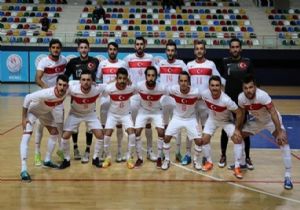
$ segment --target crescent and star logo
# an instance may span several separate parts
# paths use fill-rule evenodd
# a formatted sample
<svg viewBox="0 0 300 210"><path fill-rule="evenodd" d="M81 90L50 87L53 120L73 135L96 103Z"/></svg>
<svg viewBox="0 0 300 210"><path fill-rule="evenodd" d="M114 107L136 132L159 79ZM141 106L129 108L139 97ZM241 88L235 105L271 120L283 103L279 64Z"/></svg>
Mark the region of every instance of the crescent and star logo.
<svg viewBox="0 0 300 210"><path fill-rule="evenodd" d="M168 68L167 72L168 70L168 73L172 73L172 68Z"/></svg>
<svg viewBox="0 0 300 210"><path fill-rule="evenodd" d="M211 110L216 110L216 109L215 105L211 104L210 107Z"/></svg>
<svg viewBox="0 0 300 210"><path fill-rule="evenodd" d="M125 97L121 95L117 98L121 101L125 99Z"/></svg>
<svg viewBox="0 0 300 210"><path fill-rule="evenodd" d="M87 104L85 103L89 103L89 100L88 99L84 99L83 98L82 103Z"/></svg>
<svg viewBox="0 0 300 210"><path fill-rule="evenodd" d="M247 65L245 62L240 62L239 65L239 67L243 70L247 69L248 66Z"/></svg>
<svg viewBox="0 0 300 210"><path fill-rule="evenodd" d="M181 103L186 104L187 104L187 99L181 99Z"/></svg>
<svg viewBox="0 0 300 210"><path fill-rule="evenodd" d="M153 98L149 95L145 98L148 100L152 100Z"/></svg>
<svg viewBox="0 0 300 210"><path fill-rule="evenodd" d="M87 67L89 70L93 70L95 68L95 64L91 62L89 63L88 63Z"/></svg>

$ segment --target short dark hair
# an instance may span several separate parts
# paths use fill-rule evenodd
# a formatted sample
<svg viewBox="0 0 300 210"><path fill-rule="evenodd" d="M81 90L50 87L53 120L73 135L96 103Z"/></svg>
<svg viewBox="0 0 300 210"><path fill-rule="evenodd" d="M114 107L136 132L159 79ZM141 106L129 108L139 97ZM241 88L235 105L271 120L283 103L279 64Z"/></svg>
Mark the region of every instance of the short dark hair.
<svg viewBox="0 0 300 210"><path fill-rule="evenodd" d="M187 71L183 71L179 74L178 79L179 82L180 80L180 76L183 75L187 76L188 77L188 81L191 86L191 79L190 75Z"/></svg>
<svg viewBox="0 0 300 210"><path fill-rule="evenodd" d="M169 39L166 45L166 49L168 46L174 46L175 48L175 50L177 50L177 46L175 42L174 41L170 39L170 41Z"/></svg>
<svg viewBox="0 0 300 210"><path fill-rule="evenodd" d="M110 45L111 45L116 48L118 49L119 47L117 43L115 42L109 42L107 46L108 49Z"/></svg>
<svg viewBox="0 0 300 210"><path fill-rule="evenodd" d="M139 36L135 38L135 44L137 40L142 40L145 45L146 41L144 37L140 36Z"/></svg>
<svg viewBox="0 0 300 210"><path fill-rule="evenodd" d="M80 75L80 77L85 74L91 75L92 78L92 72L89 70L86 69L82 71Z"/></svg>
<svg viewBox="0 0 300 210"><path fill-rule="evenodd" d="M206 48L206 42L203 40L195 40L194 43L194 49L196 45L203 45L205 50Z"/></svg>
<svg viewBox="0 0 300 210"><path fill-rule="evenodd" d="M251 82L253 82L256 86L256 81L253 75L251 74L247 74L247 76L246 74L242 80L243 84L247 84Z"/></svg>
<svg viewBox="0 0 300 210"><path fill-rule="evenodd" d="M68 83L69 81L69 79L66 75L62 74L60 76L59 74L56 80L57 83L59 80L61 80Z"/></svg>
<svg viewBox="0 0 300 210"><path fill-rule="evenodd" d="M146 77L147 76L147 72L150 70L156 71L155 72L155 77L157 80L157 74L158 76L157 70L155 66L149 66L145 69L144 73Z"/></svg>
<svg viewBox="0 0 300 210"><path fill-rule="evenodd" d="M232 38L229 42L229 47L231 47L232 42L238 42L240 46L241 47L242 47L242 43L240 39L236 38Z"/></svg>
<svg viewBox="0 0 300 210"><path fill-rule="evenodd" d="M79 48L80 44L84 43L88 45L89 47L89 41L86 39L78 39L77 44Z"/></svg>
<svg viewBox="0 0 300 210"><path fill-rule="evenodd" d="M60 40L58 39L51 39L50 43L49 44L49 48L51 48L51 46L55 44L59 44L61 48L62 46L62 44Z"/></svg>
<svg viewBox="0 0 300 210"><path fill-rule="evenodd" d="M121 67L120 69L119 67L116 73L116 77L117 76L120 74L128 76L128 72L126 68Z"/></svg>
<svg viewBox="0 0 300 210"><path fill-rule="evenodd" d="M209 80L209 85L211 81L217 81L221 84L220 85L222 84L221 79L221 77L216 75L212 75Z"/></svg>

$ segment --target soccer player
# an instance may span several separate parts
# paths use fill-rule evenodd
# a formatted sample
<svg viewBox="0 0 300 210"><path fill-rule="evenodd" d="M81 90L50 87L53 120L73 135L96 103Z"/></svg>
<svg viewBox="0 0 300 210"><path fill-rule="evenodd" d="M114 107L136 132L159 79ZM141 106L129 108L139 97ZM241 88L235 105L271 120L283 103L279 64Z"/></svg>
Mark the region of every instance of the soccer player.
<svg viewBox="0 0 300 210"><path fill-rule="evenodd" d="M49 50L50 54L46 57L42 58L39 62L37 66L36 77L36 84L42 88L54 87L56 83L57 76L64 73L66 65L67 65L67 61L65 57L61 55L62 43L57 39L52 39L49 44ZM35 165L39 167L42 163L41 158L40 147L41 141L43 134L43 128L42 124L37 121L35 136ZM60 136L61 137L63 129L64 113L64 107L62 103L61 105L57 106L52 110L53 114L57 127ZM60 138L59 138L58 142L59 144L59 148L57 152L61 159L63 159L63 154L61 149Z"/></svg>
<svg viewBox="0 0 300 210"><path fill-rule="evenodd" d="M62 143L64 154L64 160L59 167L61 170L70 166L70 145L69 140L74 130L78 130L79 126L81 122L85 122L88 129L92 131L96 138L96 142L95 144L92 164L97 167L101 167L100 162L98 157L101 144L103 141L103 133L101 124L97 116L95 108L98 97L102 95L104 90L104 85L99 84L99 85L94 84L92 76L92 72L88 70L82 70L80 77L80 83L75 83L70 85L68 93L71 97L71 108L67 118L64 125L64 130L62 138Z"/></svg>
<svg viewBox="0 0 300 210"><path fill-rule="evenodd" d="M142 81L138 83L136 89L141 98L141 105L138 112L135 124L136 134L136 146L137 154L138 158L135 164L135 168L140 167L143 163L142 150L141 133L143 129L149 121L153 122L157 131L158 135L157 148L158 148L157 163L157 167L160 168L162 163L162 152L164 133L164 128L162 110L160 100L163 95L166 94L165 89L163 85L156 82L158 74L156 68L153 66L148 66L145 71L145 75L146 81Z"/></svg>
<svg viewBox="0 0 300 210"><path fill-rule="evenodd" d="M243 77L247 74L252 74L254 73L251 61L250 59L241 56L242 48L242 44L240 40L236 38L230 39L229 48L230 57L224 58L222 67L220 70L221 75L226 79L225 93L230 97L231 97L234 102L238 104L238 96L242 91L242 81ZM224 131L222 131L221 138L221 157L218 166L222 168L226 166L227 163L226 158L226 153L228 141L228 137ZM245 146L245 157L246 165L248 169L253 170L254 168L250 156L250 138L244 138Z"/></svg>
<svg viewBox="0 0 300 210"><path fill-rule="evenodd" d="M55 107L63 103L64 98L65 99L68 86L68 79L63 75L59 75L56 80L56 85L52 87L43 89L27 95L26 96L23 103L22 120L23 133L20 145L21 167L21 181L31 182L31 178L27 170L28 145L33 131L33 126L37 119L39 119L40 123L47 128L49 132L50 136L49 135L47 150L43 164L44 167L57 168L58 166L51 162L51 157L52 153L55 147L56 142L59 138L59 134L52 111Z"/></svg>
<svg viewBox="0 0 300 210"><path fill-rule="evenodd" d="M126 158L127 162L127 167L130 169L134 168L133 155L133 150L135 147L135 143L136 139L133 121L130 111L131 111L130 99L135 93L135 85L128 85L128 71L124 68L118 68L116 75L116 81L108 84L105 88L105 95L108 95L110 98L110 105L108 110L107 119L105 126L104 145L104 152L106 157L102 165L103 168L108 168L111 164L111 154L110 147L113 130L118 124L122 124L122 125L128 134L128 146Z"/></svg>
<svg viewBox="0 0 300 210"><path fill-rule="evenodd" d="M160 83L166 86L178 85L178 75L184 71L187 71L187 67L185 63L181 60L176 58L177 56L177 47L175 42L171 40L170 39L166 45L166 50L165 50L167 58L166 60L161 60L158 65L158 69L160 77ZM165 95L164 97L163 95L161 102L163 109L163 114L165 126L166 128L168 124L173 112L173 110L175 107L175 100L171 97L167 95ZM180 150L181 144L181 132L179 132L177 137L176 135L176 161L181 162L182 158ZM187 141L187 146L190 147L190 143L191 142Z"/></svg>
<svg viewBox="0 0 300 210"><path fill-rule="evenodd" d="M153 56L150 54L144 52L146 47L146 40L142 37L136 37L135 42L135 53L130 54L125 57L124 60L128 66L127 68L129 72L130 78L130 79L135 86L138 82L145 80L144 73L145 69L149 66L153 66L154 65ZM151 161L155 161L158 159L152 149L152 135L151 124L147 124L145 131L145 135L147 140L147 158L151 160ZM132 116L134 121L135 121L138 109L139 109L140 99L139 95L136 95L131 98Z"/></svg>
<svg viewBox="0 0 300 210"><path fill-rule="evenodd" d="M274 105L270 96L264 91L256 87L256 83L252 75L247 75L243 80L243 92L239 94L238 99L238 103L242 110L243 115L247 110L255 118L247 121L242 129L242 135L244 138L249 136L254 135L265 129L267 130L275 137L277 145L280 147L285 168L284 188L289 190L293 188L293 185L291 179L291 170L292 166L291 159L291 153L285 128L284 127L281 116ZM242 122L242 118L241 120L240 125Z"/></svg>
<svg viewBox="0 0 300 210"><path fill-rule="evenodd" d="M89 56L90 47L87 39L79 39L77 43L78 46L77 51L78 51L80 55L76 58L72 58L68 63L66 67L65 76L66 74L69 78L72 74L73 79L76 80L80 80L81 73L86 70L90 71L92 74L93 81L97 80L96 79L96 75L97 69L99 65L99 60L96 58ZM91 131L86 131L86 147L84 155L81 158L80 152L78 148L77 142L78 140L78 132L76 129L72 135L73 143L74 155L74 159L77 160L81 160L82 163L86 163L89 161L90 147L92 143L92 137L93 135Z"/></svg>
<svg viewBox="0 0 300 210"><path fill-rule="evenodd" d="M215 63L213 61L209 60L205 57L206 53L206 46L204 41L197 40L194 44L194 50L195 60L188 62L187 66L189 74L190 74L191 78L191 86L194 87L198 88L201 92L207 89L208 89L209 84L209 78L213 75L221 76L220 75L220 74L216 67ZM201 126L203 127L208 117L209 112L203 100L199 100L196 106L196 111L197 119L200 123L201 121ZM191 163L191 154L190 156L191 145L188 147L189 151L185 157L183 158L182 163L184 165ZM224 79L222 79L222 83L224 86L225 82Z"/></svg>
<svg viewBox="0 0 300 210"><path fill-rule="evenodd" d="M170 142L172 137L176 136L181 128L186 128L189 141L190 140L194 140L195 142L194 167L197 168L201 167L200 156L201 150L201 146L200 129L196 117L196 112L195 110L196 104L200 97L201 97L200 92L197 88L191 87L190 82L190 75L186 72L181 72L178 78L179 85L175 85L171 87L167 90L169 95L174 98L176 102L176 106L174 110L172 118L166 130L165 135L163 146L163 151L165 158L163 162L161 168L166 171L170 166Z"/></svg>
<svg viewBox="0 0 300 210"><path fill-rule="evenodd" d="M118 48L119 50L118 44L114 42L111 42L107 44L108 58L100 62L99 67L97 73L97 78L98 78L103 81L103 84L107 84L112 81L115 80L117 71L120 67L127 68L126 63L122 60L117 58L118 54ZM117 124L117 129L116 133L118 146L117 145L117 149L116 162L119 162L126 161L126 158L123 158L122 153L122 147L123 131L122 126L118 125ZM109 97L102 97L100 101L100 116L101 122L103 127L105 127L105 123L107 119L107 113L109 108L110 102L110 101ZM103 152L100 152L101 156Z"/></svg>
<svg viewBox="0 0 300 210"><path fill-rule="evenodd" d="M242 137L239 128L241 127L239 124L242 114L236 103L227 95L221 90L221 78L218 76L212 76L209 80L209 89L202 92L202 98L209 110L209 116L204 125L202 141L203 145L202 147L206 161L202 168L203 171L208 171L212 169L213 165L211 155L211 151L210 142L211 138L214 134L217 128L221 127L225 130L226 134L230 137L234 144L234 154L235 160L234 175L239 179L243 178L240 168L240 162L242 155ZM234 119L232 113L236 113L237 120L234 125Z"/></svg>

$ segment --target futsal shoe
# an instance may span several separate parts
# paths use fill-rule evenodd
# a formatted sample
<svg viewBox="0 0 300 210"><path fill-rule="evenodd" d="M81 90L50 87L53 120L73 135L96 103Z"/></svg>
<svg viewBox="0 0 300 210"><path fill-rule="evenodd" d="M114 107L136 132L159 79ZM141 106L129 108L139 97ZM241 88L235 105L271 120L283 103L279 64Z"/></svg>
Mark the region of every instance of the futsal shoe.
<svg viewBox="0 0 300 210"><path fill-rule="evenodd" d="M284 188L288 190L294 189L293 188L293 184L291 180L291 177L285 177L284 184Z"/></svg>
<svg viewBox="0 0 300 210"><path fill-rule="evenodd" d="M162 166L160 167L164 170L168 170L170 166L170 161L165 159L163 162Z"/></svg>
<svg viewBox="0 0 300 210"><path fill-rule="evenodd" d="M240 167L236 167L238 168L234 168L234 174L236 178L241 179L243 178L243 175L242 175Z"/></svg>
<svg viewBox="0 0 300 210"><path fill-rule="evenodd" d="M191 156L187 155L185 155L181 161L181 164L185 166L185 165L189 165L191 162Z"/></svg>
<svg viewBox="0 0 300 210"><path fill-rule="evenodd" d="M220 168L224 168L227 164L226 157L225 155L221 155L220 161L219 161L218 165Z"/></svg>
<svg viewBox="0 0 300 210"><path fill-rule="evenodd" d="M163 158L159 157L156 162L156 168L157 168L161 169L162 165L162 159Z"/></svg>
<svg viewBox="0 0 300 210"><path fill-rule="evenodd" d="M59 169L64 169L68 167L70 167L70 161L69 161L66 159L64 159L64 160L60 166L59 165Z"/></svg>
<svg viewBox="0 0 300 210"><path fill-rule="evenodd" d="M234 170L235 168L235 164L232 164L228 166L227 169L230 170ZM243 170L247 170L247 165L246 164L242 165L240 163L240 169Z"/></svg>
<svg viewBox="0 0 300 210"><path fill-rule="evenodd" d="M254 168L254 167L250 158L246 158L246 165L249 170L253 170Z"/></svg>
<svg viewBox="0 0 300 210"><path fill-rule="evenodd" d="M109 157L105 158L104 162L102 164L102 168L109 168L107 167L111 166L111 159L112 158Z"/></svg>
<svg viewBox="0 0 300 210"><path fill-rule="evenodd" d="M56 170L59 166L55 164L51 161L44 161L43 163L43 167L46 168L56 168Z"/></svg>
<svg viewBox="0 0 300 210"><path fill-rule="evenodd" d="M150 161L154 162L158 159L157 158L155 154L152 150L151 150L147 152L147 159L152 160Z"/></svg>
<svg viewBox="0 0 300 210"><path fill-rule="evenodd" d="M24 182L29 182L27 183L31 182L31 178L28 172L25 170L26 171L22 171L20 175L21 177L21 181Z"/></svg>
<svg viewBox="0 0 300 210"><path fill-rule="evenodd" d="M176 154L175 158L176 162L181 162L182 158L182 156L180 152L176 153Z"/></svg>
<svg viewBox="0 0 300 210"><path fill-rule="evenodd" d="M129 158L127 161L127 168L129 169L133 169L135 166L135 164L132 158Z"/></svg>
<svg viewBox="0 0 300 210"><path fill-rule="evenodd" d="M96 158L92 160L92 165L96 166L97 168L101 168L102 166L102 164L100 162L99 157L96 157Z"/></svg>
<svg viewBox="0 0 300 210"><path fill-rule="evenodd" d="M143 160L138 158L135 164L134 168L140 168L143 164Z"/></svg>
<svg viewBox="0 0 300 210"><path fill-rule="evenodd" d="M78 149L77 147L75 150L74 148L74 159L76 160L80 160L81 159L81 155L79 150Z"/></svg>
<svg viewBox="0 0 300 210"><path fill-rule="evenodd" d="M89 157L90 153L89 152L85 152L81 159L81 163L83 163L84 164L89 162Z"/></svg>
<svg viewBox="0 0 300 210"><path fill-rule="evenodd" d="M202 169L201 162L197 159L199 158L195 159L193 162L193 165L196 170L201 170Z"/></svg>
<svg viewBox="0 0 300 210"><path fill-rule="evenodd" d="M202 166L202 171L208 171L212 169L213 167L213 163L212 163L208 161L206 161L205 165Z"/></svg>
<svg viewBox="0 0 300 210"><path fill-rule="evenodd" d="M41 154L42 153L36 153L35 156L34 160L35 158L34 162L35 160L35 166L41 166L42 165Z"/></svg>

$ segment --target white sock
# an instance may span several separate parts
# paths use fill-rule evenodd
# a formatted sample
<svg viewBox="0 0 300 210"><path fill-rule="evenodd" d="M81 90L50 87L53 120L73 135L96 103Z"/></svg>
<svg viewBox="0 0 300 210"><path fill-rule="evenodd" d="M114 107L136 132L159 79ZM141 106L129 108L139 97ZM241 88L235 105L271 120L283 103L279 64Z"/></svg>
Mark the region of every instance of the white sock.
<svg viewBox="0 0 300 210"><path fill-rule="evenodd" d="M99 152L100 154L101 147L103 147L103 144L104 140L102 139L96 139L96 142L94 146L94 150L93 159L97 159L95 158L99 157Z"/></svg>
<svg viewBox="0 0 300 210"><path fill-rule="evenodd" d="M62 137L61 141L62 147L64 154L65 159L68 161L70 161L71 157L70 159L70 143L68 139L63 139Z"/></svg>
<svg viewBox="0 0 300 210"><path fill-rule="evenodd" d="M23 134L22 137L20 147L21 166L21 171L23 171L27 170L27 165L26 161L27 163L28 151L28 146L30 139L31 135L29 134Z"/></svg>
<svg viewBox="0 0 300 210"><path fill-rule="evenodd" d="M117 138L117 142L118 146L117 144L118 153L121 153L122 151L122 145L123 133L123 129L121 128L117 128L116 134Z"/></svg>
<svg viewBox="0 0 300 210"><path fill-rule="evenodd" d="M170 161L170 150L171 146L170 143L165 143L164 141L163 146L163 152L165 156L165 159Z"/></svg>
<svg viewBox="0 0 300 210"><path fill-rule="evenodd" d="M146 128L145 130L145 134L147 141L147 151L152 151L152 138L153 140L152 133L152 129L150 128Z"/></svg>
<svg viewBox="0 0 300 210"><path fill-rule="evenodd" d="M235 168L236 168L240 167L240 163L242 156L243 151L242 148L242 144L234 144L234 154L235 164Z"/></svg>
<svg viewBox="0 0 300 210"><path fill-rule="evenodd" d="M207 144L202 146L203 151L204 155L204 156L207 160L207 161L212 163L211 152L211 148L210 143Z"/></svg>
<svg viewBox="0 0 300 210"><path fill-rule="evenodd" d="M194 147L194 161L200 160L201 150L202 152L202 146L199 146L195 144Z"/></svg>
<svg viewBox="0 0 300 210"><path fill-rule="evenodd" d="M243 140L242 142L242 154L240 162L240 165L246 165L245 156L246 158L245 151L245 144Z"/></svg>
<svg viewBox="0 0 300 210"><path fill-rule="evenodd" d="M186 155L191 156L191 149L193 141L188 139L188 136L186 139ZM200 149L201 151L201 148Z"/></svg>
<svg viewBox="0 0 300 210"><path fill-rule="evenodd" d="M128 136L128 147L127 160L131 159L132 157L133 159L133 151L135 146L136 138L135 134L131 134L129 135Z"/></svg>
<svg viewBox="0 0 300 210"><path fill-rule="evenodd" d="M46 162L51 161L51 157L53 152L54 151L56 142L58 138L58 135L50 135L48 139L47 151L45 156L45 160L44 161Z"/></svg>
<svg viewBox="0 0 300 210"><path fill-rule="evenodd" d="M176 139L176 153L180 153L181 147L181 131L179 131L175 137Z"/></svg>
<svg viewBox="0 0 300 210"><path fill-rule="evenodd" d="M109 136L104 136L104 151L107 158L111 158L110 143L111 145L111 137Z"/></svg>
<svg viewBox="0 0 300 210"><path fill-rule="evenodd" d="M39 121L38 119L36 122L35 138L35 154L41 153L40 152L40 147L43 134L43 129L44 127Z"/></svg>
<svg viewBox="0 0 300 210"><path fill-rule="evenodd" d="M61 140L63 132L63 123L57 123L57 128L59 132L58 145L58 149L61 150L62 150L62 145Z"/></svg>
<svg viewBox="0 0 300 210"><path fill-rule="evenodd" d="M156 156L162 158L163 154L163 142L164 144L163 139L164 138L160 138L160 136L157 141L157 153L159 154Z"/></svg>
<svg viewBox="0 0 300 210"><path fill-rule="evenodd" d="M285 177L291 177L291 170L292 166L291 155L290 147L287 143L286 145L280 146L281 152L282 150L282 155L285 168Z"/></svg>
<svg viewBox="0 0 300 210"><path fill-rule="evenodd" d="M138 158L142 160L143 159L142 154L142 143L140 135L139 137L136 137L136 150Z"/></svg>

